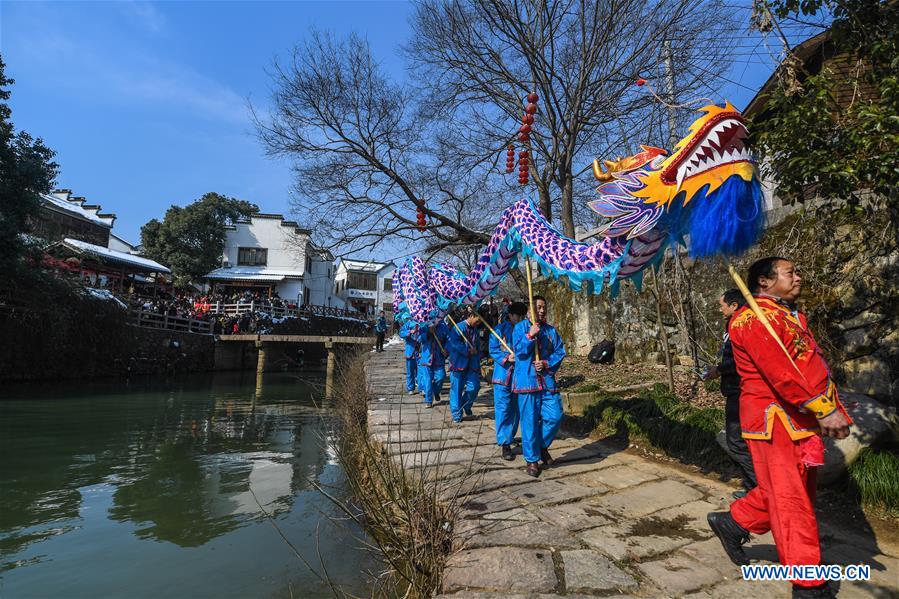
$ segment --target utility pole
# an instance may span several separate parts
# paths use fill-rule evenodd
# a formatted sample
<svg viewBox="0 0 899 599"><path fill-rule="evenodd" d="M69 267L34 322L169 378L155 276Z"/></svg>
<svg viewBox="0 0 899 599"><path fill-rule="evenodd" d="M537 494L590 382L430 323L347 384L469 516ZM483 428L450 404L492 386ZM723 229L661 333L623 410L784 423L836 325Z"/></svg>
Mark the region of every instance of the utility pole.
<svg viewBox="0 0 899 599"><path fill-rule="evenodd" d="M677 108L673 59L673 53L670 40L666 39L663 43L662 51L665 70L665 77L667 96L666 100L668 111L669 140L668 144L669 152L673 152L678 140L676 112ZM695 365L697 365L698 356L696 348L692 342L689 333L692 329L692 307L690 303L690 290L688 275L681 262L677 247L672 245L673 267L676 271L679 265L687 283L687 301L684 301L682 295L678 293L680 300L680 314L681 342L684 348L689 349ZM690 322L688 322L684 309L686 303L691 315Z"/></svg>
<svg viewBox="0 0 899 599"><path fill-rule="evenodd" d="M662 316L662 293L658 273L653 271L653 293L656 305L657 324L662 344L662 349L668 376L668 384L669 392L674 393L675 389L672 352L669 337ZM676 142L675 128L676 120L673 106L674 102L674 83L673 60L670 42L666 39L663 43L662 51L665 68L665 74L667 93L669 138L668 151L673 153ZM664 260L658 264L660 268ZM672 248L673 253L677 250Z"/></svg>

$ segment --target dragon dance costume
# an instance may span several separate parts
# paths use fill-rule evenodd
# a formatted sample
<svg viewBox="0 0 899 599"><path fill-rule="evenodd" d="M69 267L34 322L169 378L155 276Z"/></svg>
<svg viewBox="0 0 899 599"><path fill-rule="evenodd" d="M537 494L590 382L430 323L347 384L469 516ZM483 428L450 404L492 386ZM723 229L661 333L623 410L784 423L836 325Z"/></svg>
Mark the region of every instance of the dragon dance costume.
<svg viewBox="0 0 899 599"><path fill-rule="evenodd" d="M449 353L450 367L450 395L449 399L451 412L454 422L461 422L463 415L472 415L472 406L477 396L480 386L480 356L477 350L472 354L468 348L477 348L479 343L477 328L471 326L463 320L450 330L446 349Z"/></svg>
<svg viewBox="0 0 899 599"><path fill-rule="evenodd" d="M524 459L529 463L537 463L541 458L541 450L547 450L555 439L563 414L561 398L555 380L556 373L566 354L562 340L555 328L545 323L540 323L540 330L533 338L529 331L532 323L526 318L515 326L513 333L513 346L516 356L512 379L512 392L517 394L522 440L521 446ZM544 365L543 372L537 372L535 366L535 347Z"/></svg>
<svg viewBox="0 0 899 599"><path fill-rule="evenodd" d="M510 355L506 348L496 338L491 336L489 347L490 353L494 366L492 378L497 446L510 445L513 441L519 426L519 418L518 399L516 394L512 392L511 386L514 367L514 361L509 361ZM514 326L509 320L499 324L495 329L496 333L503 339L509 348L513 348L513 332Z"/></svg>
<svg viewBox="0 0 899 599"><path fill-rule="evenodd" d="M817 521L814 510L816 467L824 464L824 448L817 420L839 410L852 423L840 402L827 364L808 326L805 316L775 297L758 295L756 301L792 358L792 364L752 310L745 306L736 312L730 322L729 329L735 362L741 378L740 417L743 437L747 440L759 485L732 504L730 511L734 521L744 529L754 534L772 532L781 563L787 565L819 565L821 558ZM813 587L824 583L819 581L794 581L795 585Z"/></svg>
<svg viewBox="0 0 899 599"><path fill-rule="evenodd" d="M405 346L404 350L406 381L406 389L410 394L416 390L418 374L419 347L418 334L418 325L411 321L406 321L400 328L399 335L404 341Z"/></svg>
<svg viewBox="0 0 899 599"><path fill-rule="evenodd" d="M445 323L438 322L433 332L426 326L419 326L419 349L418 378L419 388L423 394L425 404L430 405L440 397L446 376L444 351L450 331Z"/></svg>

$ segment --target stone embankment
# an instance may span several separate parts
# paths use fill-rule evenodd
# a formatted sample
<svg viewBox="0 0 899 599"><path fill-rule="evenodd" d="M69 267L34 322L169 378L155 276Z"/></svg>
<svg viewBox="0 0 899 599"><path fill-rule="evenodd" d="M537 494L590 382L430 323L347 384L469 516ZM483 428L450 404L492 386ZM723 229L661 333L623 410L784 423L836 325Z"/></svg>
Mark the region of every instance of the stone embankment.
<svg viewBox="0 0 899 599"><path fill-rule="evenodd" d="M527 477L520 454L511 462L503 461L495 444L491 388L485 384L475 407L475 417L457 425L452 422L445 399L432 409L425 409L419 396L404 391L404 357L396 345L379 354L371 354L366 366L369 395L368 430L405 469L427 469L444 493L464 493L456 520L453 553L448 559L438 594L442 597L542 597L570 596L697 597L788 597L791 591L787 582L746 582L706 526L706 512L725 509L735 488L699 474L649 460L598 441L561 434L551 450L557 462L537 479ZM840 597L887 597L899 594L899 547L886 546L869 532L838 529L826 524L821 524L825 562L845 565L862 563L871 565L870 582L840 582ZM753 538L746 552L757 563L775 563L777 558L771 534Z"/></svg>

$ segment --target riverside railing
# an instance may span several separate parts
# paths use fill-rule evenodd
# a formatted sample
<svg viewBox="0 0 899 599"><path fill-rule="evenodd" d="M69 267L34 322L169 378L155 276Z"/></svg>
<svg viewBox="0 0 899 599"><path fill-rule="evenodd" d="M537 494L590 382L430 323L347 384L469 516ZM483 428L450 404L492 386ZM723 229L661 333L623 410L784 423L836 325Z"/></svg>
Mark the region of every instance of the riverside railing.
<svg viewBox="0 0 899 599"><path fill-rule="evenodd" d="M209 321L152 312L139 309L131 309L129 313L138 327L151 328L206 334L212 334L212 323Z"/></svg>
<svg viewBox="0 0 899 599"><path fill-rule="evenodd" d="M211 314L223 314L229 316L235 316L249 312L264 312L275 317L321 316L328 317L347 317L365 320L364 316L358 312L329 306L303 305L291 308L274 304L270 302L253 300L252 301L224 302L211 302L207 305Z"/></svg>

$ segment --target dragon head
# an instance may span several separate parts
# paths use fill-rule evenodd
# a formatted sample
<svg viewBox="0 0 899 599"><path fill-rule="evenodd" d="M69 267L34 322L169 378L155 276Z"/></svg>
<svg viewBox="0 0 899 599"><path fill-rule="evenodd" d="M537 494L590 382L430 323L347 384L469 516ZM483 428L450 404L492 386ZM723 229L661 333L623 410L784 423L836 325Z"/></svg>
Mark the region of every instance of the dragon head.
<svg viewBox="0 0 899 599"><path fill-rule="evenodd" d="M604 162L607 170L603 171L598 161L593 161L594 176L600 181L599 198L588 205L608 220L603 226L605 234L613 237L624 236L630 240L660 227L676 240L690 235L690 251L695 256L740 253L755 241L760 233L763 218L761 185L757 177L755 163L746 144L748 135L742 116L729 102L722 106L710 105L701 109L702 115L691 125L688 135L677 144L670 156L664 149L641 145L641 152L631 157Z"/></svg>

